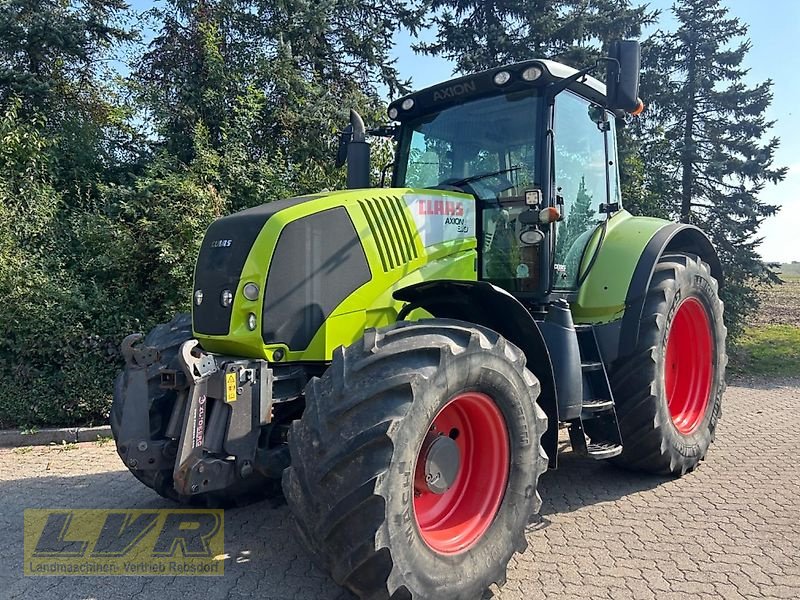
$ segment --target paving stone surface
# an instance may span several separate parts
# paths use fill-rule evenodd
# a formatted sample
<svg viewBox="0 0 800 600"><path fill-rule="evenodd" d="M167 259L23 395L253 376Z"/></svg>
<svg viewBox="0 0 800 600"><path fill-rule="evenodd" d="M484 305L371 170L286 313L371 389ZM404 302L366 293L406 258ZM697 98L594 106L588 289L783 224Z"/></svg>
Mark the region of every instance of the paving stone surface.
<svg viewBox="0 0 800 600"><path fill-rule="evenodd" d="M533 600L539 598L655 599L714 598L733 600L745 598L800 598L800 380L739 382L729 386L716 442L699 469L677 480L627 473L607 464L564 453L558 470L544 475L539 488L544 501L540 520L529 528L527 551L511 560L507 584L493 595L500 600ZM28 508L163 508L171 505L141 485L121 465L111 444L86 443L58 448L0 449L0 599L147 599L198 598L205 600L252 598L320 600L353 598L314 567L297 542L288 508L263 504L225 512L226 551L230 556L223 577L22 577L23 509Z"/></svg>

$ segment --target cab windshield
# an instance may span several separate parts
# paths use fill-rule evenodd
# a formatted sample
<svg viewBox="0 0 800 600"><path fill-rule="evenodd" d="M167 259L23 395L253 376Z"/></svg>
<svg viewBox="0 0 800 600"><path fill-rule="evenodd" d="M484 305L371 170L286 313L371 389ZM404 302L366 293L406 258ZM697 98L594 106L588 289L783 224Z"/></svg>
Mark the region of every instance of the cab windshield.
<svg viewBox="0 0 800 600"><path fill-rule="evenodd" d="M450 185L468 179L471 190L481 199L495 199L521 197L525 190L534 186L537 150L536 146L540 99L534 89L522 92L486 98L451 107L437 113L430 114L404 125L404 134L400 141L395 186L425 188Z"/></svg>
<svg viewBox="0 0 800 600"><path fill-rule="evenodd" d="M522 92L486 98L458 105L405 124L399 148L395 185L402 187L427 188L452 185L472 193L484 202L480 212L482 236L480 277L513 292L534 291L539 285L539 247L521 244L520 235L525 226L518 219L518 214L527 208L524 201L524 192L536 187L537 141L542 138L539 131L541 98L534 89Z"/></svg>

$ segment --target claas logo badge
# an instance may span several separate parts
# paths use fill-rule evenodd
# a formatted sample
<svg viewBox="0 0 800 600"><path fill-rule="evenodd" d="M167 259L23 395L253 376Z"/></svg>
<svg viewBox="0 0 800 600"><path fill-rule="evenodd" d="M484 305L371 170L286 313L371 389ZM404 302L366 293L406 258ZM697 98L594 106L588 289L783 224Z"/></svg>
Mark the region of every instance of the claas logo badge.
<svg viewBox="0 0 800 600"><path fill-rule="evenodd" d="M27 575L224 575L224 541L223 510L98 510L28 509L24 515L24 571Z"/></svg>
<svg viewBox="0 0 800 600"><path fill-rule="evenodd" d="M437 199L419 199L417 203L418 214L423 215L464 216L464 207L463 202Z"/></svg>

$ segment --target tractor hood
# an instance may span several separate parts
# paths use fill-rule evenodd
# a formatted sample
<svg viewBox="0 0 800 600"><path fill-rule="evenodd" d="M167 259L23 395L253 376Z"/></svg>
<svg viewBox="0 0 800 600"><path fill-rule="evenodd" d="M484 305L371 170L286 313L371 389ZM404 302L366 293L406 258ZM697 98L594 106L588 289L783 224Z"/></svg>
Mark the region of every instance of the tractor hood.
<svg viewBox="0 0 800 600"><path fill-rule="evenodd" d="M453 279L475 279L476 213L473 197L448 191L380 188L339 191L272 202L218 219L210 225L202 243L195 270L193 304L193 332L207 351L274 359L275 355L301 360L327 360L333 348L359 336L373 317L390 322L400 307L390 293L409 277L437 277ZM466 252L473 258L458 257Z"/></svg>
<svg viewBox="0 0 800 600"><path fill-rule="evenodd" d="M306 201L315 196L303 196L262 205L215 220L207 230L202 243L195 269L195 289L194 318L195 330L210 335L228 335L230 322L230 307L224 307L220 299L224 291L236 290L243 267L257 237L268 220L278 212ZM196 301L200 291L201 303Z"/></svg>

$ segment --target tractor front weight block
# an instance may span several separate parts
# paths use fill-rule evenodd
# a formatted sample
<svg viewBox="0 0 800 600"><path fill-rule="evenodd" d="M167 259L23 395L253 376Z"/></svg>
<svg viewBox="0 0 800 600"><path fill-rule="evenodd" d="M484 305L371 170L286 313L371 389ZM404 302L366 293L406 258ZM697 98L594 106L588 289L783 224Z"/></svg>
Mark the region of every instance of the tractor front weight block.
<svg viewBox="0 0 800 600"><path fill-rule="evenodd" d="M149 402L148 393L148 371L159 359L158 353L153 349L139 343L142 338L141 334L131 334L124 339L121 348L128 370L129 384L125 389L125 398L122 422L123 426L118 439L118 450L125 464L131 469L148 470L161 470L171 468L176 455L176 442L169 439L153 440L150 436Z"/></svg>
<svg viewBox="0 0 800 600"><path fill-rule="evenodd" d="M272 417L272 392L273 374L266 361L219 356L203 352L193 338L182 345L179 355L182 371L159 369L161 388L176 390L176 397L168 424L160 439L151 439L151 418L148 395L148 368L153 369L158 359L157 354L149 354L133 347L137 339L130 342L131 351L125 355L130 370L118 447L124 461L131 469L160 471L172 469L175 492L187 496L249 486L242 480L261 478L263 469L257 468L257 461L266 455L259 451L259 440L263 427L270 424Z"/></svg>

